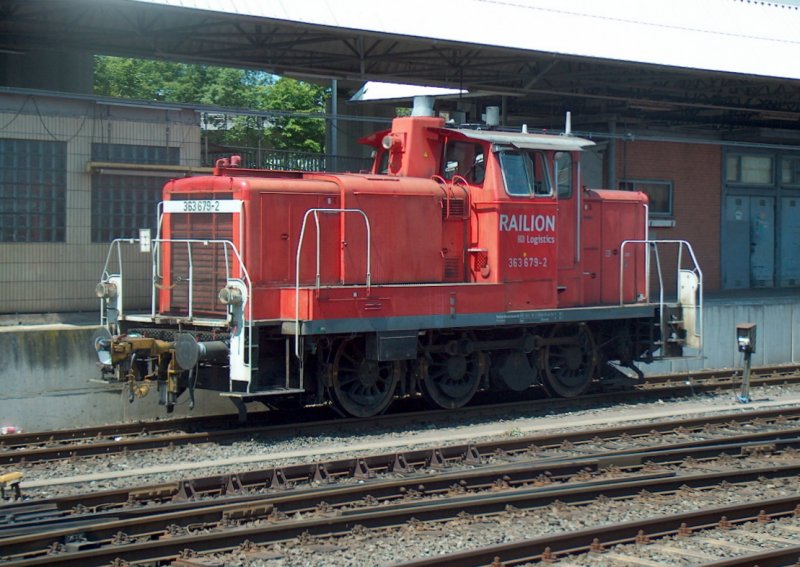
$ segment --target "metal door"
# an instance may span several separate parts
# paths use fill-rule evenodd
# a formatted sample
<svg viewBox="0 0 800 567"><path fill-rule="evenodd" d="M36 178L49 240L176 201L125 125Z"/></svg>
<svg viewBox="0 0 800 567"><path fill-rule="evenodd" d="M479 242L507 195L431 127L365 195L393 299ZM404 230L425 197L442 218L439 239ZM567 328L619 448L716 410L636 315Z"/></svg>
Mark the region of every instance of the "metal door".
<svg viewBox="0 0 800 567"><path fill-rule="evenodd" d="M724 247L723 286L727 289L739 289L751 287L774 287L775 283L775 201L774 197L728 196L726 202L724 224ZM800 221L794 220L797 224L800 232ZM800 275L800 262L798 262L798 275Z"/></svg>
<svg viewBox="0 0 800 567"><path fill-rule="evenodd" d="M781 202L780 222L781 230L779 236L780 245L779 286L800 286L800 197L782 197Z"/></svg>
<svg viewBox="0 0 800 567"><path fill-rule="evenodd" d="M775 214L773 197L750 197L750 281L751 287L759 288L768 287L774 287L775 259Z"/></svg>
<svg viewBox="0 0 800 567"><path fill-rule="evenodd" d="M746 196L727 196L726 200L723 237L724 250L723 287L727 289L740 289L750 287L750 263L749 259L750 239L750 198Z"/></svg>

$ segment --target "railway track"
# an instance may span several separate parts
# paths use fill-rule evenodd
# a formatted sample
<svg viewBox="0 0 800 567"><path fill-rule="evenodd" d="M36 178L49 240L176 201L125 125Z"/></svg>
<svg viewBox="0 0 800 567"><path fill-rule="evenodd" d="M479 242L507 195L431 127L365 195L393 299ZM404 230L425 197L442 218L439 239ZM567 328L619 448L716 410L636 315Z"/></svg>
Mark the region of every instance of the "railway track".
<svg viewBox="0 0 800 567"><path fill-rule="evenodd" d="M109 508L135 503L140 504L190 498L215 497L240 490L285 489L314 483L351 479L358 480L387 472L442 468L457 464L469 466L487 459L500 458L523 458L527 455L548 456L551 452L562 453L572 451L579 454L597 452L596 445L602 444L602 450L609 451L609 444L621 446L623 451L636 444L638 439L648 439L661 434L663 443L706 443L719 437L734 434L756 422L766 438L777 434L776 429L792 429L800 420L800 409L783 408L683 419L635 424L627 422L615 427L500 439L481 443L453 443L445 446L368 455L356 459L350 458L266 468L231 474L200 477L136 488L115 490L35 501L55 506L60 510ZM9 521L14 521L12 504L1 507ZM48 485L54 481L29 482L29 486ZM80 477L69 482L88 482Z"/></svg>
<svg viewBox="0 0 800 567"><path fill-rule="evenodd" d="M800 475L800 427L794 420L800 417L800 411L789 417L759 412L710 419L677 421L667 424L576 433L565 436L543 436L456 448L436 448L426 457L424 452L374 457L372 468L364 460L350 464L359 482L331 484L337 464L318 464L311 470L267 474L260 470L256 484L231 476L223 489L220 479L194 482L190 493L184 485L171 494L166 487L143 487L135 492L67 498L55 503L43 501L0 508L0 513L16 517L0 534L0 555L11 565L101 565L120 557L130 562L176 557L185 549L208 553L234 549L245 540L261 545L294 538L348 534L358 525L368 529L385 529L412 521L441 522L469 516L501 514L509 510L535 510L558 503L579 506L598 499L631 500L644 494L672 494L688 490L703 491L724 483L731 485L754 483L764 479L792 479ZM60 507L73 512L59 517L52 512ZM281 477L295 482L273 482ZM458 449L466 452L456 459Z"/></svg>
<svg viewBox="0 0 800 567"><path fill-rule="evenodd" d="M446 420L453 417L453 413L445 410L426 410L388 414L367 420L355 418L342 418L330 419L330 412L323 410L312 411L305 417L309 420L298 424L297 412L276 413L282 423L244 427L238 426L233 416L223 416L103 426L70 430L11 434L0 437L0 466L27 465L42 462L167 448L181 445L211 443L227 443L237 439L255 436L272 436L293 435L302 432L311 433L355 425L362 427L367 423L372 427L389 427L415 420ZM478 405L460 409L458 413L460 417L477 416L499 410L505 412L558 408L573 409L578 406L616 402L650 396L676 396L714 391L735 386L740 372L734 370L714 370L678 375L664 375L649 377L644 384L635 388L595 394L576 400L552 399L540 400L532 399L510 403ZM751 378L752 387L800 383L800 373L796 366L777 366L755 369Z"/></svg>
<svg viewBox="0 0 800 567"><path fill-rule="evenodd" d="M650 567L673 565L685 565L687 560L704 567L764 567L793 565L800 561L800 546L797 542L800 531L800 496L740 504L640 521L604 526L571 533L565 533L426 559L401 563L402 567L424 567L511 566L557 562L564 566L599 564L605 559L610 564ZM735 557L720 557L720 554L733 554ZM769 527L773 533L765 533L764 527Z"/></svg>

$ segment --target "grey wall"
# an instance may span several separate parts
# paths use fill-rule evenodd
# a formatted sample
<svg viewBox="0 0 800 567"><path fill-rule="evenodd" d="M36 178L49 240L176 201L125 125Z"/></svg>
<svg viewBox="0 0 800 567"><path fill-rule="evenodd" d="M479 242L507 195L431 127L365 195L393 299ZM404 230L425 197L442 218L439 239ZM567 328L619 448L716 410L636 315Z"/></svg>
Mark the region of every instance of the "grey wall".
<svg viewBox="0 0 800 567"><path fill-rule="evenodd" d="M93 201L92 174L86 168L91 161L93 144L102 143L179 148L182 166L199 166L201 154L200 131L196 113L192 110L109 105L99 101L39 94L0 93L0 138L54 142L65 145L66 155L64 197L65 239L57 242L0 242L0 313L39 313L96 310L97 304L92 291L101 274L109 248L109 242L92 242ZM142 305L149 305L150 289L150 261L139 256L131 274L140 281L138 295ZM36 169L22 160L16 172L33 188L36 177ZM108 207L99 206L99 211L110 211Z"/></svg>
<svg viewBox="0 0 800 567"><path fill-rule="evenodd" d="M100 376L91 339L96 327L57 325L44 325L21 329L13 327L0 328L0 426L14 426L29 431L36 431L99 424L141 420L167 417L164 407L158 406L155 390L149 396L132 404L128 402L127 393L117 386L110 386L99 382ZM172 416L234 413L232 403L214 393L198 392L196 409L190 412L187 404L177 406Z"/></svg>
<svg viewBox="0 0 800 567"><path fill-rule="evenodd" d="M714 301L706 304L705 309L703 358L695 360L677 360L652 364L643 369L648 373L677 372L706 368L726 368L741 367L743 363L743 356L736 348L735 330L737 324L750 322L757 324L757 340L756 351L752 356L752 365L759 366L798 362L800 349L800 334L797 329L800 322L800 303L796 300L786 298L781 300L744 302L740 301L735 303Z"/></svg>

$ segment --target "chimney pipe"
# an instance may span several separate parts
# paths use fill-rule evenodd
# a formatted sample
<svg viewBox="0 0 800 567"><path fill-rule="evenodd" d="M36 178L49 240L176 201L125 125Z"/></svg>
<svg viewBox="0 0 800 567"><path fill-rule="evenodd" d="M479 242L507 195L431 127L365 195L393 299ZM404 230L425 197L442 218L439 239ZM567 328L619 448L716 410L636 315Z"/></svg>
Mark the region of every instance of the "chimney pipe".
<svg viewBox="0 0 800 567"><path fill-rule="evenodd" d="M431 96L417 96L413 98L413 103L412 116L426 116L430 117L434 116L433 106L434 104L434 98Z"/></svg>

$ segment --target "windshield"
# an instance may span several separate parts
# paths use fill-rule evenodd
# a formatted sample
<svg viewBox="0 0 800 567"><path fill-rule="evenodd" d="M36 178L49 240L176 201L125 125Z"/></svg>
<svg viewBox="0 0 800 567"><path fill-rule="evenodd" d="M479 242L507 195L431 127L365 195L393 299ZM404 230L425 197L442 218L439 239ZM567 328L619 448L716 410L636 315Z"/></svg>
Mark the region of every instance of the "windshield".
<svg viewBox="0 0 800 567"><path fill-rule="evenodd" d="M507 194L514 196L546 196L552 193L550 178L545 153L538 151L504 150L499 153L501 167Z"/></svg>

